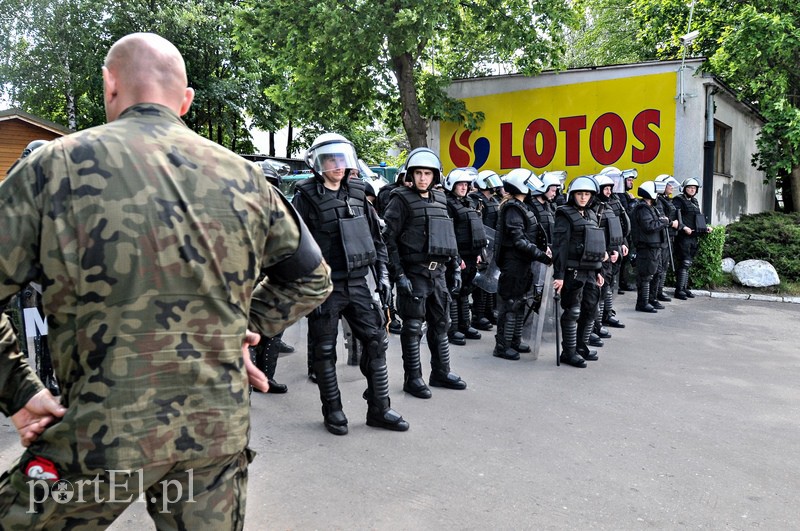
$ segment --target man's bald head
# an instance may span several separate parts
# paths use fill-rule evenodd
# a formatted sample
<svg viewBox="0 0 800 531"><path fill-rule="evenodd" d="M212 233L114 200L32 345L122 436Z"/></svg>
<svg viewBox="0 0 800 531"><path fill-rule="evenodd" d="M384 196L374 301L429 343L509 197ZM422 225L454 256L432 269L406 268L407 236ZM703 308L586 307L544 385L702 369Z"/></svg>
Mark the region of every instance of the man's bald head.
<svg viewBox="0 0 800 531"><path fill-rule="evenodd" d="M121 38L111 48L106 57L103 69L106 111L108 121L114 121L126 108L138 103L156 103L166 106L182 116L189 109L194 93L188 86L185 64L180 53L172 43L156 34L148 33L134 33Z"/></svg>

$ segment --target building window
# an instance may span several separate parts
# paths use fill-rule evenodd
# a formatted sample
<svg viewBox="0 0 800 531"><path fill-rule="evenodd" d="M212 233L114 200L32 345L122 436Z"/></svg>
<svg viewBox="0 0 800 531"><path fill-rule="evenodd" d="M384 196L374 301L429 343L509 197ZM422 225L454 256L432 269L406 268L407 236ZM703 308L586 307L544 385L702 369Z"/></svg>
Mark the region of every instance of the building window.
<svg viewBox="0 0 800 531"><path fill-rule="evenodd" d="M715 145L714 168L714 173L729 175L731 170L731 138L732 140L731 128L719 122L715 121L714 128Z"/></svg>

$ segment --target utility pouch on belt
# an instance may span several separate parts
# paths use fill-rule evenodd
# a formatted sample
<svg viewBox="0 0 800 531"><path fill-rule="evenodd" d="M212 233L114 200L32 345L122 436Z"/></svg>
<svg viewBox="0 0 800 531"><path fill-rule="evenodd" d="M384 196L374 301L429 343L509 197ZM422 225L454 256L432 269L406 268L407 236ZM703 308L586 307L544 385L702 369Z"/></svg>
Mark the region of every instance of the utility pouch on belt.
<svg viewBox="0 0 800 531"><path fill-rule="evenodd" d="M600 227L594 226L586 226L584 233L584 241L581 262L601 262L605 255L606 247L604 231Z"/></svg>
<svg viewBox="0 0 800 531"><path fill-rule="evenodd" d="M346 258L348 271L352 271L356 269L370 265L375 261L377 254L367 220L363 216L351 218L342 218L338 219L341 238Z"/></svg>
<svg viewBox="0 0 800 531"><path fill-rule="evenodd" d="M440 218L428 218L428 251L429 255L438 256L457 256L458 250L452 220Z"/></svg>

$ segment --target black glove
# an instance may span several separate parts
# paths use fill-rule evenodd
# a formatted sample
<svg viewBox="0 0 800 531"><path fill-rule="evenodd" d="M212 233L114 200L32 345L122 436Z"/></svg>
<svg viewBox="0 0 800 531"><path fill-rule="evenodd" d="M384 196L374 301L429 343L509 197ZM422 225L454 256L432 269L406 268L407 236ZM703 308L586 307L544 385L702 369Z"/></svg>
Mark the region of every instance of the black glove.
<svg viewBox="0 0 800 531"><path fill-rule="evenodd" d="M375 269L377 285L376 291L378 292L381 302L384 306L388 306L391 294L391 287L389 279L389 275L387 267L385 263L379 261L375 263Z"/></svg>
<svg viewBox="0 0 800 531"><path fill-rule="evenodd" d="M402 273L396 280L396 284L398 293L409 297L413 296L413 286L410 280Z"/></svg>
<svg viewBox="0 0 800 531"><path fill-rule="evenodd" d="M452 281L451 294L455 296L459 295L462 285L461 271L460 267L456 266L452 273Z"/></svg>

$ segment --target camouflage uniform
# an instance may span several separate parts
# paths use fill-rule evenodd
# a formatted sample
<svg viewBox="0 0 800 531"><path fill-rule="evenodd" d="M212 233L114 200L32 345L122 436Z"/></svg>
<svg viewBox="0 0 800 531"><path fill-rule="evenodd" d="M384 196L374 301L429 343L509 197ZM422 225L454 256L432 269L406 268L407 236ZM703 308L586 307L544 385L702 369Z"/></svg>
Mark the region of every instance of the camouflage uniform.
<svg viewBox="0 0 800 531"><path fill-rule="evenodd" d="M0 240L0 305L4 305L23 286L37 278L44 286L43 307L48 317L50 346L67 413L36 440L0 482L0 523L2 528L56 527L48 517L65 518L69 511L49 498L28 515L26 466L48 460L55 465L55 475L71 482L106 475L108 470L170 470L193 462L232 478L217 493L231 502L176 506L174 511L205 511L208 526L217 527L223 511L233 511L233 528L242 526L249 433L249 396L241 346L247 327L271 337L313 310L331 291L329 271L316 246L302 267L281 267L281 262L302 247L297 215L265 181L261 169L188 129L176 114L161 105L141 104L128 108L116 121L53 141L20 164L0 186L0 215L5 225ZM42 386L20 354L8 318L0 316L0 410L7 415L17 412ZM110 521L124 509L127 503L86 504L77 506L72 523ZM260 270L267 270L267 281L255 285Z"/></svg>

